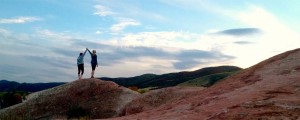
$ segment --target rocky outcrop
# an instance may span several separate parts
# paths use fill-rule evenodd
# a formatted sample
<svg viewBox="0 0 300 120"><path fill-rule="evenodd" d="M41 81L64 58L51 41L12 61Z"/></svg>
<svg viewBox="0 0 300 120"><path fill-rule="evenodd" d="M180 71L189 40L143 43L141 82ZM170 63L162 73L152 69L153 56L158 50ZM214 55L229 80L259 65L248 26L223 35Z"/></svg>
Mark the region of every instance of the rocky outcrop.
<svg viewBox="0 0 300 120"><path fill-rule="evenodd" d="M171 87L154 90L146 93L140 96L136 99L135 99L128 104L125 107L123 115L128 115L138 113L145 111L151 110L166 104L181 100L197 95L201 90L206 89L203 87L180 87L176 86L178 87Z"/></svg>
<svg viewBox="0 0 300 120"><path fill-rule="evenodd" d="M115 120L126 120L147 119L151 120L155 119L174 120L174 119L179 120L185 119L192 120L194 119L199 120L222 120L226 119L241 120L264 119L291 119L293 120L300 119L300 49L289 51L273 57L242 71L220 82L213 86L203 90L197 91L199 93L164 104L152 109L147 109L139 113L128 115L123 117L111 118Z"/></svg>
<svg viewBox="0 0 300 120"><path fill-rule="evenodd" d="M139 96L139 93L130 90L126 88L120 86L113 82L106 81L102 81L97 79L82 79L84 80L79 80L46 90L31 94L26 101L20 104L4 109L0 111L0 118L4 119L8 118L17 119L57 119L55 118L65 119L67 118L67 114L70 110L75 109L79 109L79 112L84 112L88 118L107 118L116 117L122 114L123 109L127 103Z"/></svg>

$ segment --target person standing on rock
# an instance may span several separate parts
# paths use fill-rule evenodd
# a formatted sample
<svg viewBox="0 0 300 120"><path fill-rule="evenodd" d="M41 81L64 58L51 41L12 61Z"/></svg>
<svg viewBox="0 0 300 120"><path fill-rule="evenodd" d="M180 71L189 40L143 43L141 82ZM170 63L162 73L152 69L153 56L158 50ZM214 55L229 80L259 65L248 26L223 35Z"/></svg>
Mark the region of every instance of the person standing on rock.
<svg viewBox="0 0 300 120"><path fill-rule="evenodd" d="M87 47L84 53L80 53L77 59L78 73L78 78L79 80L82 79L82 76L84 72L84 56L87 50L88 50Z"/></svg>
<svg viewBox="0 0 300 120"><path fill-rule="evenodd" d="M91 53L89 49L87 49L91 56L91 65L92 67L91 78L94 78L94 75L96 67L98 67L97 57L96 52L96 50L93 50Z"/></svg>

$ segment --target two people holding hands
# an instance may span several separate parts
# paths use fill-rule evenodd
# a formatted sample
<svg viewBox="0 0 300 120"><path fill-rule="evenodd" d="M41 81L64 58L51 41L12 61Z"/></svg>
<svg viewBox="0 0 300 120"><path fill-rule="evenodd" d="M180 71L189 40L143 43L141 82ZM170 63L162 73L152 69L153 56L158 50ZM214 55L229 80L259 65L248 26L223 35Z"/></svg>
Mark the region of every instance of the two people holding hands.
<svg viewBox="0 0 300 120"><path fill-rule="evenodd" d="M96 67L98 67L97 57L96 52L96 50L94 50L91 52L87 47L84 53L80 53L77 59L78 73L78 79L82 79L82 76L84 72L84 57L86 52L88 51L90 53L91 57L91 68L92 66L91 78L94 78L94 75Z"/></svg>

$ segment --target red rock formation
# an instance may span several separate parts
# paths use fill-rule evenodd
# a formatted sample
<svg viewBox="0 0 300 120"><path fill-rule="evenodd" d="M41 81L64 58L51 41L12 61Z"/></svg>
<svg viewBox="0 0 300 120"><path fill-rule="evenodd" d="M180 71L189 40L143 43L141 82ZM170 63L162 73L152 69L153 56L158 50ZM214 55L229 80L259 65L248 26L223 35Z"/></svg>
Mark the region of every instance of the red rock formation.
<svg viewBox="0 0 300 120"><path fill-rule="evenodd" d="M136 99L135 99L128 104L126 105L126 109L124 109L124 111L123 115L128 115L137 113L149 110L154 109L162 105L177 101L191 97L197 95L199 92L200 91L204 89L204 87L168 87L170 88L165 88L151 91L142 95Z"/></svg>
<svg viewBox="0 0 300 120"><path fill-rule="evenodd" d="M184 98L161 105L156 108L143 110L138 113L116 118L111 118L114 120L122 120L147 119L151 120L155 119L180 120L185 119L190 120L194 119L201 120L209 119L207 120L225 120L229 119L240 120L265 119L300 119L300 49L289 51L266 60L254 66L244 70L237 74L228 78L209 88L199 91L197 95L192 96L188 95ZM134 100L135 101L139 104L138 101ZM148 107L148 104L144 105Z"/></svg>
<svg viewBox="0 0 300 120"><path fill-rule="evenodd" d="M72 106L76 106L81 108L88 113L88 117L93 118L107 118L119 116L122 112L125 105L139 95L139 93L130 90L126 88L122 87L118 85L113 82L106 81L102 81L97 79L82 79L84 80L79 80L66 84L46 90L31 94L28 98L28 100L20 104L4 109L0 111L0 118L7 118L11 117L13 119L44 119L67 118L66 113Z"/></svg>

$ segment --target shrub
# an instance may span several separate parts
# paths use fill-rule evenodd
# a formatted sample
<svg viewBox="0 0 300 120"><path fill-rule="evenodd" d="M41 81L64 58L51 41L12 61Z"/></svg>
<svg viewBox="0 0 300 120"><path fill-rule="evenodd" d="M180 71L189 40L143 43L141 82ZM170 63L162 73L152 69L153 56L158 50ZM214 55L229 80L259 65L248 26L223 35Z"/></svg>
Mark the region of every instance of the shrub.
<svg viewBox="0 0 300 120"><path fill-rule="evenodd" d="M138 87L134 86L132 86L128 87L128 88L134 91L138 91Z"/></svg>
<svg viewBox="0 0 300 120"><path fill-rule="evenodd" d="M4 108L17 104L22 102L22 96L20 94L13 92L5 92L7 93L3 93L0 97L0 109L3 108Z"/></svg>
<svg viewBox="0 0 300 120"><path fill-rule="evenodd" d="M148 92L144 89L140 89L140 90L137 91L142 94Z"/></svg>

